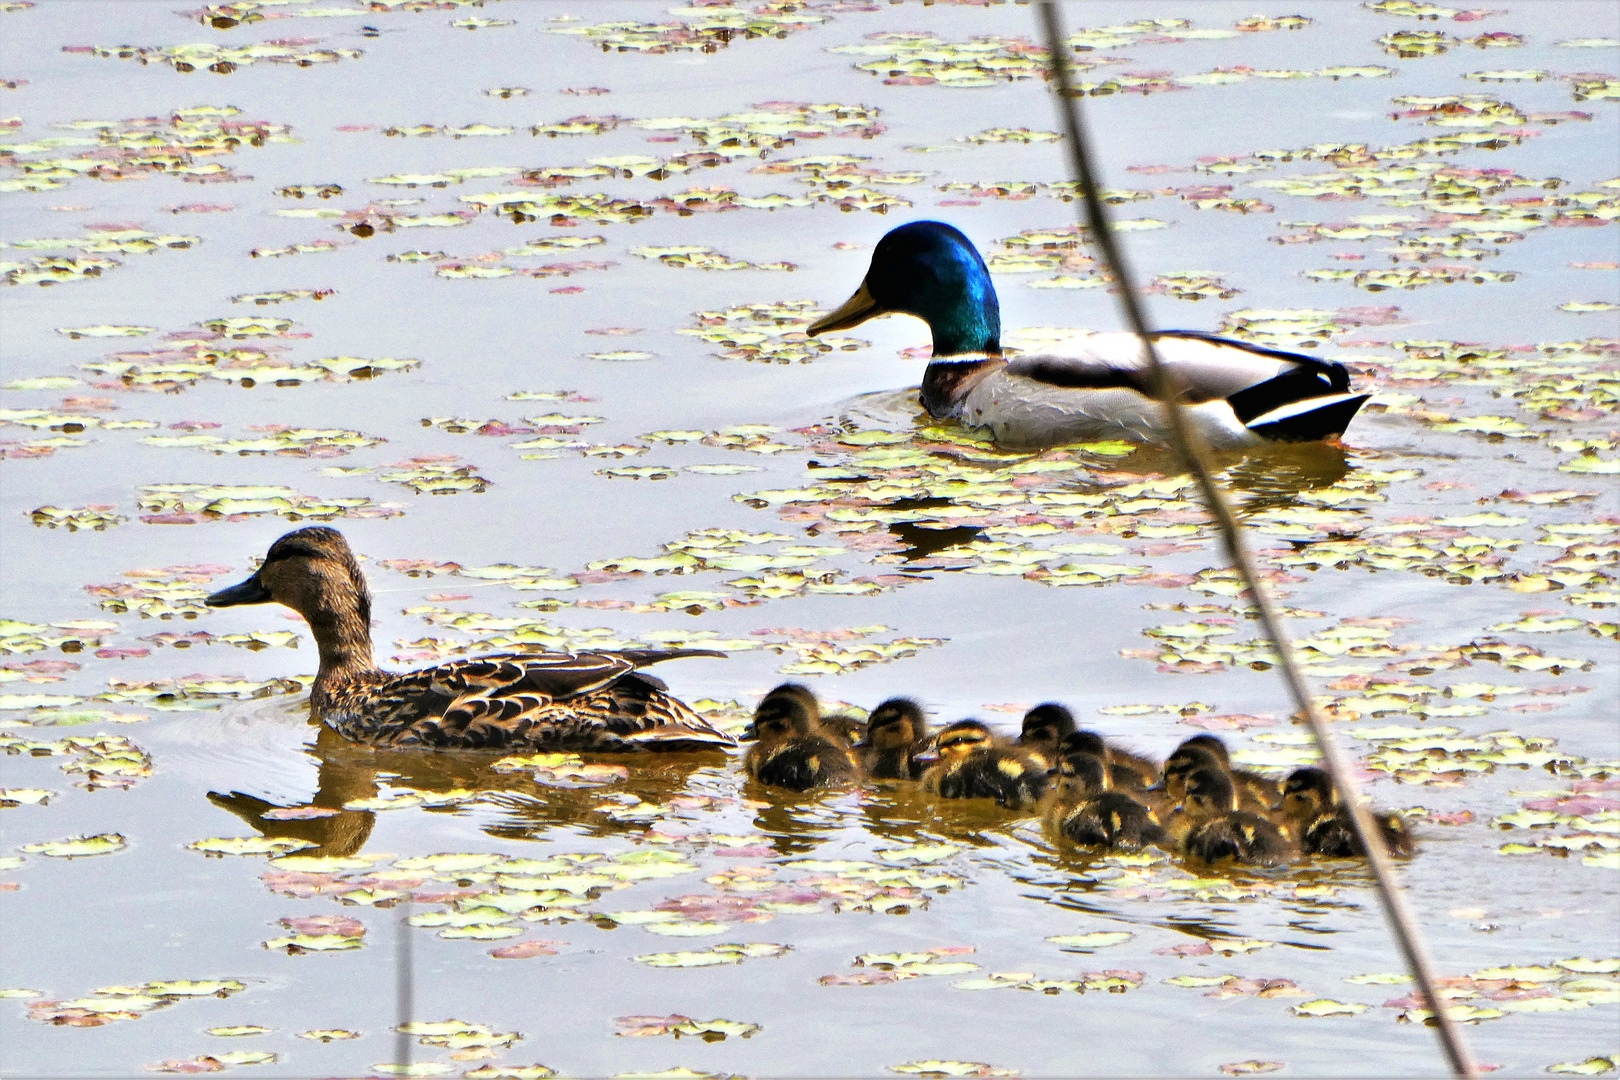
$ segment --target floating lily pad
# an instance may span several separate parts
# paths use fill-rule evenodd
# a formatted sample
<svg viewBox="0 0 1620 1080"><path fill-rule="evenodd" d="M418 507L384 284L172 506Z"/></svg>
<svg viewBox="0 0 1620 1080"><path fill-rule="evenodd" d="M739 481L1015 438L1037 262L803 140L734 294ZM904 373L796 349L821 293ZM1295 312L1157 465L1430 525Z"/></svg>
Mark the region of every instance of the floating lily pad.
<svg viewBox="0 0 1620 1080"><path fill-rule="evenodd" d="M75 858L109 854L124 850L127 844L123 835L116 833L106 833L87 836L76 836L60 840L22 845L19 849L27 853L40 854L60 858Z"/></svg>

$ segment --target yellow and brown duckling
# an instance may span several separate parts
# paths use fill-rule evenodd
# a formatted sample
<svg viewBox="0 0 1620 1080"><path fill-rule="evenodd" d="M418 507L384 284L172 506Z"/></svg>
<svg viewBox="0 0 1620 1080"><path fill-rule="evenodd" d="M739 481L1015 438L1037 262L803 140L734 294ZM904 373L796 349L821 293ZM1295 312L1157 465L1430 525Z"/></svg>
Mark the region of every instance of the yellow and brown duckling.
<svg viewBox="0 0 1620 1080"><path fill-rule="evenodd" d="M944 729L936 736L935 743L940 760L923 773L921 780L925 789L944 798L991 798L1004 808L1021 809L1034 806L1045 790L1048 770L1045 764L1018 748L1003 745L985 725L975 720L962 720Z"/></svg>
<svg viewBox="0 0 1620 1080"><path fill-rule="evenodd" d="M1230 776L1237 791L1241 807L1250 812L1264 814L1278 803L1280 791L1276 782L1256 772L1232 767L1229 752L1223 741L1214 735L1200 735L1185 740L1165 762L1163 773L1164 789L1170 798L1179 802L1184 798L1187 778L1196 770L1202 768L1220 769Z"/></svg>
<svg viewBox="0 0 1620 1080"><path fill-rule="evenodd" d="M1196 768L1186 779L1186 789L1181 808L1168 824L1170 835L1179 841L1186 854L1212 862L1228 858L1240 863L1263 866L1279 866L1294 861L1299 855L1299 848L1286 831L1262 815L1239 809L1239 798L1232 779L1225 771L1217 768Z"/></svg>
<svg viewBox="0 0 1620 1080"><path fill-rule="evenodd" d="M1154 811L1128 794L1111 790L1110 769L1102 758L1092 754L1076 753L1063 759L1045 798L1044 818L1051 831L1076 845L1136 849L1165 841L1167 836Z"/></svg>
<svg viewBox="0 0 1620 1080"><path fill-rule="evenodd" d="M765 785L799 791L857 782L861 775L859 765L846 740L821 726L818 703L812 693L798 684L787 683L774 689L762 700L744 737L758 739L744 756L744 767L749 776Z"/></svg>
<svg viewBox="0 0 1620 1080"><path fill-rule="evenodd" d="M1284 783L1281 801L1277 808L1284 822L1299 839L1306 853L1331 857L1365 857L1366 851L1352 827L1350 809L1340 801L1329 774L1321 768L1307 767L1295 770ZM1393 855L1404 857L1411 855L1415 846L1414 839L1403 818L1392 812L1374 810L1372 814L1386 848Z"/></svg>
<svg viewBox="0 0 1620 1080"><path fill-rule="evenodd" d="M1103 759L1108 766L1111 788L1148 788L1156 783L1160 775L1160 766L1152 760L1108 743L1094 731L1080 730L1065 736L1059 747L1060 756L1067 757L1077 754L1091 754Z"/></svg>
<svg viewBox="0 0 1620 1080"><path fill-rule="evenodd" d="M212 608L279 602L304 617L316 642L320 664L309 697L313 715L349 740L373 745L449 749L545 748L620 751L651 749L686 750L734 746L735 742L668 693L662 681L637 670L647 665L680 657L725 655L711 650L688 649L499 654L450 662L407 673L386 673L374 664L370 629L371 599L364 575L342 534L326 526L291 531L274 542L259 569L246 581L208 596L205 603Z"/></svg>
<svg viewBox="0 0 1620 1080"><path fill-rule="evenodd" d="M867 731L867 722L847 713L838 713L830 716L821 716L819 722L823 730L841 739L852 746L858 744L865 738Z"/></svg>
<svg viewBox="0 0 1620 1080"><path fill-rule="evenodd" d="M865 775L872 779L916 780L924 770L915 757L929 738L927 723L922 707L912 699L894 698L882 702L868 717L865 739L855 747Z"/></svg>
<svg viewBox="0 0 1620 1080"><path fill-rule="evenodd" d="M1060 746L1064 738L1074 733L1077 727L1076 722L1071 712L1061 704L1048 702L1030 709L1024 716L1017 744L1027 752L1046 762L1049 769L1056 768L1061 756Z"/></svg>

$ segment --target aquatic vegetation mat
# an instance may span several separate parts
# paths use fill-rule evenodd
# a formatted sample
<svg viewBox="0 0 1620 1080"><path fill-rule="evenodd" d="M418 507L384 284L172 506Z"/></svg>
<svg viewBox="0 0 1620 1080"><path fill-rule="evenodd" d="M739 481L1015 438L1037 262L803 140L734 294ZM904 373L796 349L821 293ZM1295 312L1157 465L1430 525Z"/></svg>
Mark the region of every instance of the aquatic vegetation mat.
<svg viewBox="0 0 1620 1080"><path fill-rule="evenodd" d="M925 414L916 403L928 332L905 316L811 338L806 331L860 283L876 241L905 220L944 219L978 244L997 286L1009 356L1114 327L1112 288L1077 214L1027 6L819 0L576 11L475 0L244 0L171 10L112 5L89 21L45 4L1 3L0 156L8 367L0 386L6 601L0 627L1 891L18 912L6 941L16 1069L404 1076L1057 1075L1072 1071L1075 1009L1114 1033L1088 1051L1097 1072L1245 1075L1403 1069L1429 1051L1435 1007L1466 1024L1484 1062L1516 1073L1611 1074L1620 964L1606 929L1620 865L1620 765L1612 749L1620 541L1614 169L1616 38L1588 17L1386 0L1259 13L1125 9L1070 36L1089 115L1134 137L1102 152L1111 207L1160 321L1341 362L1370 399L1339 445L1280 446L1220 461L1317 696L1375 797L1417 837L1403 871L1444 970L1437 1007L1394 969L1357 861L1316 858L1276 871L1074 847L986 800L939 801L898 780L799 798L746 781L735 755L613 756L532 748L482 756L355 747L307 723L307 692L321 660L309 629L278 606L208 609L285 530L318 523L343 529L370 584L375 656L397 670L490 652L701 647L728 658L660 664L656 675L721 731L743 732L763 691L790 678L856 722L890 695L917 697L933 726L973 714L1009 736L1032 704L1062 700L1083 725L1158 759L1188 735L1219 734L1238 764L1277 779L1315 758L1275 692L1275 662L1189 482L1162 451L1120 439L1018 449ZM397 965L409 954L416 1006L395 1016ZM1143 1017L1182 1016L1189 1038L1169 1046ZM377 88L430 79L412 105Z"/></svg>

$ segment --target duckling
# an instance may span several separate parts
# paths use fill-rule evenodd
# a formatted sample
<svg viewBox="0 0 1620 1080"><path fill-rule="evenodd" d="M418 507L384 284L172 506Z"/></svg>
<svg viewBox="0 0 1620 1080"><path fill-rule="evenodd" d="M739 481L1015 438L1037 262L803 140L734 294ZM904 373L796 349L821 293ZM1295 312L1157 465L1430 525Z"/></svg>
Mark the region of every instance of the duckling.
<svg viewBox="0 0 1620 1080"><path fill-rule="evenodd" d="M975 720L962 720L942 730L934 740L941 760L924 772L921 779L925 789L944 798L991 798L1004 808L1021 809L1034 806L1046 787L1046 766L1020 751L1000 744L985 725Z"/></svg>
<svg viewBox="0 0 1620 1080"><path fill-rule="evenodd" d="M801 702L824 731L836 736L853 745L865 734L865 722L843 712L828 717L822 713L819 700L812 690L802 684L789 682L778 685L765 697L790 696Z"/></svg>
<svg viewBox="0 0 1620 1080"><path fill-rule="evenodd" d="M1088 753L1101 757L1108 764L1111 786L1118 788L1147 788L1155 784L1160 775L1160 766L1150 759L1107 743L1098 733L1088 730L1080 730L1065 736L1059 747L1060 757L1078 753Z"/></svg>
<svg viewBox="0 0 1620 1080"><path fill-rule="evenodd" d="M1171 797L1179 801L1184 793L1185 778L1196 768L1219 768L1232 778L1244 807L1254 812L1265 813L1275 806L1281 795L1276 782L1258 773L1232 767L1228 749L1220 738L1206 734L1184 740L1164 765L1164 788Z"/></svg>
<svg viewBox="0 0 1620 1080"><path fill-rule="evenodd" d="M1166 419L1152 392L1146 355L1134 333L1099 333L1079 336L1009 361L1003 357L998 299L986 264L970 240L955 227L936 221L915 221L893 229L876 245L864 283L841 307L808 327L808 335L847 329L884 314L904 313L926 320L932 333L932 357L922 379L921 402L935 418L958 417L965 425L989 427L998 444L1021 447L1049 446L1092 439L1122 437L1163 444L1170 440ZM1182 387L1188 420L1217 448L1334 438L1341 435L1370 394L1351 392L1349 374L1343 364L1192 331L1166 331L1154 335L1156 351Z"/></svg>
<svg viewBox="0 0 1620 1080"><path fill-rule="evenodd" d="M1017 744L1032 756L1046 762L1049 770L1055 768L1060 758L1059 746L1062 740L1076 730L1076 723L1071 712L1063 705L1049 702L1036 706L1025 714Z"/></svg>
<svg viewBox="0 0 1620 1080"><path fill-rule="evenodd" d="M799 703L815 722L822 722L820 701L813 691L802 684L793 682L785 682L775 687L764 696L756 710L756 718L760 710L766 709L767 703L772 703L779 699L786 698Z"/></svg>
<svg viewBox="0 0 1620 1080"><path fill-rule="evenodd" d="M869 715L865 739L856 746L865 775L873 779L893 779L916 780L924 771L915 759L916 751L929 737L925 715L917 702L904 698L893 698L883 702Z"/></svg>
<svg viewBox="0 0 1620 1080"><path fill-rule="evenodd" d="M1283 819L1300 838L1301 845L1307 853L1332 857L1365 857L1366 852L1351 824L1349 808L1341 803L1328 772L1318 767L1304 767L1294 771L1284 783L1281 801L1277 808ZM1374 811L1372 816L1390 854L1402 857L1410 856L1415 848L1413 836L1401 815L1385 811Z"/></svg>
<svg viewBox="0 0 1620 1080"><path fill-rule="evenodd" d="M824 731L836 736L852 746L864 740L867 730L867 723L847 713L838 713L831 716L822 716L819 722Z"/></svg>
<svg viewBox="0 0 1620 1080"><path fill-rule="evenodd" d="M1240 863L1264 866L1285 865L1298 857L1299 849L1288 832L1261 815L1239 809L1237 792L1229 775L1222 769L1197 768L1188 776L1182 810L1171 823L1170 833L1179 840L1187 854L1212 862L1229 857Z"/></svg>
<svg viewBox="0 0 1620 1080"><path fill-rule="evenodd" d="M204 602L212 608L279 602L303 616L316 641L320 664L309 696L312 715L352 742L386 746L501 750L518 747L619 751L646 749L686 750L734 746L736 740L712 727L669 692L662 681L637 670L647 665L680 657L725 655L702 649L641 650L499 654L450 662L402 674L383 671L374 664L370 629L371 599L364 576L341 532L318 525L289 532L274 542L260 568L246 581L208 596Z"/></svg>
<svg viewBox="0 0 1620 1080"><path fill-rule="evenodd" d="M766 695L757 708L753 722L743 736L759 740L744 755L744 771L762 784L797 791L856 782L860 779L860 768L848 744L840 737L825 730L818 721L819 707L812 693L797 684L784 684Z"/></svg>
<svg viewBox="0 0 1620 1080"><path fill-rule="evenodd" d="M1103 759L1093 754L1077 753L1063 759L1059 766L1057 776L1043 801L1046 805L1043 817L1051 831L1078 845L1136 849L1162 842L1167 837L1154 811L1129 795L1110 790L1109 769Z"/></svg>

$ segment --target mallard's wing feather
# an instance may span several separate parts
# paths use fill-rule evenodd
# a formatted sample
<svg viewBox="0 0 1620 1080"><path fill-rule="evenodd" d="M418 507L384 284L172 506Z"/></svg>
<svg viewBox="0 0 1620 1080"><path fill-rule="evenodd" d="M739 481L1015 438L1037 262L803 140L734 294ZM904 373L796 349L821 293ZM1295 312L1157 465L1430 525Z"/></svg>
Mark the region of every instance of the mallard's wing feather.
<svg viewBox="0 0 1620 1080"><path fill-rule="evenodd" d="M1156 335L1155 343L1161 360L1181 382L1189 404L1230 398L1283 378L1288 383L1272 385L1270 395L1256 395L1254 416L1269 410L1257 400L1262 396L1277 403L1348 391L1348 373L1338 364L1194 332L1172 332ZM1024 354L1008 363L1008 372L1070 389L1128 389L1151 397L1147 358L1136 335L1125 333L1098 333L1066 339L1038 353Z"/></svg>
<svg viewBox="0 0 1620 1080"><path fill-rule="evenodd" d="M444 674L446 680L462 680L466 687L498 688L504 686L538 693L561 702L605 687L633 670L661 661L692 656L724 657L724 652L696 649L673 649L669 650L627 650L611 652L578 652L494 654L440 666L429 671Z"/></svg>
<svg viewBox="0 0 1620 1080"><path fill-rule="evenodd" d="M642 651L623 653L505 654L458 661L400 675L383 675L356 683L337 697L324 719L342 734L364 742L474 749L495 749L518 746L613 750L733 745L733 741L663 690L661 681L635 672L637 666L682 655L716 655L701 650Z"/></svg>
<svg viewBox="0 0 1620 1080"><path fill-rule="evenodd" d="M1337 363L1192 332L1179 331L1156 335L1157 352L1180 384L1193 421L1215 445L1235 445L1264 438L1283 441L1312 440L1340 434L1370 395L1349 393L1349 372ZM1061 436L1086 437L1110 431L1158 441L1168 435L1161 412L1154 401L1145 352L1135 334L1101 333L1069 338L1039 352L1018 356L964 397L964 419L997 427L999 416L1008 432L997 431L998 440L1016 438L1018 429L1028 429L1034 442ZM998 398L993 407L984 399Z"/></svg>

